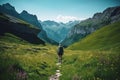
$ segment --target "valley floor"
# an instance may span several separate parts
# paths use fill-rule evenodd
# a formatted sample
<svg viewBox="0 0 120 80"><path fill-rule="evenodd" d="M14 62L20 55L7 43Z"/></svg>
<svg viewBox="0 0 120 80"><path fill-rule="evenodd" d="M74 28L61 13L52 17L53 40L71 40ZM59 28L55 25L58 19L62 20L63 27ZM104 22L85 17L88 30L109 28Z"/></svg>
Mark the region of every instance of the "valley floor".
<svg viewBox="0 0 120 80"><path fill-rule="evenodd" d="M28 80L48 80L50 76L56 73L56 69L57 71L59 69L62 75L61 77L60 75L60 80L120 80L120 56L119 58L120 54L119 51L111 51L113 50L105 51L98 51L100 50L92 51L87 51L73 50L65 49L65 52L63 58L63 62L61 65L61 67L56 66L57 60L57 52L56 54L57 47L52 45L47 44L46 46L40 45L36 45L30 44L26 42L22 43L17 43L6 41L1 39L0 42L0 80L23 80L27 79Z"/></svg>

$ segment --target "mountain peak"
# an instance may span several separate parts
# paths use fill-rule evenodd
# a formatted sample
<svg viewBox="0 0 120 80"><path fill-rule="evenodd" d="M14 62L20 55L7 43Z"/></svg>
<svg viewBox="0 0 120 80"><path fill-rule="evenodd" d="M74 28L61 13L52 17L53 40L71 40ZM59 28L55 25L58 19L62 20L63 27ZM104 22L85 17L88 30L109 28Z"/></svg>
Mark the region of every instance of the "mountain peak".
<svg viewBox="0 0 120 80"><path fill-rule="evenodd" d="M13 6L8 3L4 4L2 6L7 9L10 10L15 10L15 8Z"/></svg>
<svg viewBox="0 0 120 80"><path fill-rule="evenodd" d="M20 14L25 16L34 17L34 19L37 19L37 16L29 13L25 10L23 10Z"/></svg>
<svg viewBox="0 0 120 80"><path fill-rule="evenodd" d="M25 10L24 10L19 14L29 15L27 14L32 15L30 14Z"/></svg>
<svg viewBox="0 0 120 80"><path fill-rule="evenodd" d="M118 7L110 7L104 10L103 12L95 13L92 18L89 18L83 21L82 21L78 24L72 27L72 29L71 29L66 37L66 38L63 42L64 44L68 46L69 45L77 41L82 39L83 38L87 36L87 35L92 33L98 29L99 29L107 25L115 22L120 21L120 6L116 6Z"/></svg>
<svg viewBox="0 0 120 80"><path fill-rule="evenodd" d="M8 6L12 7L12 5L8 3L2 5L4 6Z"/></svg>
<svg viewBox="0 0 120 80"><path fill-rule="evenodd" d="M24 9L21 13L27 14L29 13L25 10Z"/></svg>
<svg viewBox="0 0 120 80"><path fill-rule="evenodd" d="M52 26L54 25L59 26L59 23L56 22L51 20L45 20L47 21L43 21L42 24Z"/></svg>

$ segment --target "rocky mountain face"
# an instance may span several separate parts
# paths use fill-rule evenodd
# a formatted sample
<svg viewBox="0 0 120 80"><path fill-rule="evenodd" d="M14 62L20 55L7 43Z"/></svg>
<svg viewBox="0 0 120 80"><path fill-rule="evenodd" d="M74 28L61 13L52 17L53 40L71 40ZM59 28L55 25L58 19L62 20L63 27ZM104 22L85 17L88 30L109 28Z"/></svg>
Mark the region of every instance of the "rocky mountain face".
<svg viewBox="0 0 120 80"><path fill-rule="evenodd" d="M48 37L49 37L56 41L57 42L61 42L59 41L64 40L68 32L71 28L72 27L80 22L81 21L71 21L67 23L60 23L53 21L48 20L46 21L42 21L44 22L40 21L40 22L43 27L43 28L46 32Z"/></svg>
<svg viewBox="0 0 120 80"><path fill-rule="evenodd" d="M48 38L46 33L42 28L41 24L39 23L36 15L31 14L24 10L19 14L15 9L15 8L8 3L5 4L1 5L0 6L0 13L3 13L8 14L15 17L25 21L39 28L40 28L40 32L38 33L38 37L46 42L50 43L55 41L52 41L54 40ZM55 42L55 43L56 43L57 42Z"/></svg>
<svg viewBox="0 0 120 80"><path fill-rule="evenodd" d="M38 37L45 41L45 42L52 43L56 43L56 42L49 38L48 37L45 31L43 30L41 25L38 20L36 15L33 15L24 10L20 13L20 16L21 18L29 23L30 23L40 28L41 30L39 34L38 33Z"/></svg>
<svg viewBox="0 0 120 80"><path fill-rule="evenodd" d="M31 43L38 44L45 44L45 42L37 37L37 35L40 31L40 29L35 27L35 26L32 25L21 20L17 18L7 14L2 14L1 12L0 17L0 26L1 24L0 29L0 34L1 36L5 34L3 33L10 33L15 35L21 38L22 39L27 41Z"/></svg>
<svg viewBox="0 0 120 80"><path fill-rule="evenodd" d="M21 18L29 23L30 23L40 28L41 29L42 28L40 23L39 23L36 15L31 14L24 10L20 13L20 16Z"/></svg>
<svg viewBox="0 0 120 80"><path fill-rule="evenodd" d="M7 4L0 5L0 13L4 13L8 14L12 16L14 16L18 18L20 18L19 15L13 6L12 7L9 3L5 3Z"/></svg>
<svg viewBox="0 0 120 80"><path fill-rule="evenodd" d="M108 8L101 13L98 13L94 14L94 16L93 17L80 22L80 23L76 25L70 30L65 39L62 43L66 46L67 46L79 40L80 40L89 34L106 25L116 22L120 20L120 6L116 6L118 7L112 7Z"/></svg>

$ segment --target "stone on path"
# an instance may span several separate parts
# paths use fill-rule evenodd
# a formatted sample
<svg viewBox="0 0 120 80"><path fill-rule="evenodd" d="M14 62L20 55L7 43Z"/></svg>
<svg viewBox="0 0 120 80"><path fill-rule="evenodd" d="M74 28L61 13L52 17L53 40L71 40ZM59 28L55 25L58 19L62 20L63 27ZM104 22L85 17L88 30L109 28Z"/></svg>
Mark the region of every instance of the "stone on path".
<svg viewBox="0 0 120 80"><path fill-rule="evenodd" d="M59 69L57 69L55 74L50 76L49 80L59 80L59 77L63 74L61 74ZM59 67L61 67L61 63L59 63L55 64Z"/></svg>

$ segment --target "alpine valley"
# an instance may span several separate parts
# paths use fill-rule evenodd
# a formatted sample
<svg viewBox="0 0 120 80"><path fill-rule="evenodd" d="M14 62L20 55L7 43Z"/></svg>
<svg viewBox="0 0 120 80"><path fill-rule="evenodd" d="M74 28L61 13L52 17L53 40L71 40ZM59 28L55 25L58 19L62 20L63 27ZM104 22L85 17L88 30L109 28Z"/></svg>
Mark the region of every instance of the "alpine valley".
<svg viewBox="0 0 120 80"><path fill-rule="evenodd" d="M81 21L74 20L76 21L70 21L66 23L58 22L47 20L48 21L46 21L41 22L40 20L40 22L43 28L46 32L48 36L49 37L56 41L57 43L58 41L58 43L63 41L68 33L72 27L79 23Z"/></svg>
<svg viewBox="0 0 120 80"><path fill-rule="evenodd" d="M80 21L74 20L76 21L70 21L67 23L58 22L49 20L44 21L38 20L37 16L32 14L25 10L24 10L20 13L17 12L15 8L11 4L7 3L5 4L0 5L0 80L55 80L120 80L120 6L109 7L102 12L95 13L92 18L89 18L85 20ZM57 56L58 43L61 43L64 47L64 53L63 57L62 62L61 64L58 64L58 54ZM55 76L59 73L59 76ZM58 0L61 1L63 0ZM68 0L71 1L73 0Z"/></svg>

